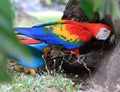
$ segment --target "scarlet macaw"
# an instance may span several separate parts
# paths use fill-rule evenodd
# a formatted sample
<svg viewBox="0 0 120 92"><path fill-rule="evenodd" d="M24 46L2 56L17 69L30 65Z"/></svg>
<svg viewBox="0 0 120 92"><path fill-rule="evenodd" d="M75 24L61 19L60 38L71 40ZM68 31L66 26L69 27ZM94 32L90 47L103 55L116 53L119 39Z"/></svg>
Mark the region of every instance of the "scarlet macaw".
<svg viewBox="0 0 120 92"><path fill-rule="evenodd" d="M111 28L108 26L104 24L98 23L81 23L69 20L62 20L55 22L51 22L37 25L30 28L17 28L15 29L17 32L32 38L38 40L42 41L47 44L49 45L47 46L61 46L66 49L70 50L74 52L76 56L79 56L79 52L78 48L82 47L83 46L89 42L90 42L90 40L94 38L94 39L101 40L106 40L111 34L113 32Z"/></svg>
<svg viewBox="0 0 120 92"><path fill-rule="evenodd" d="M80 48L86 44L92 40L90 39L105 40L112 34L113 30L108 26L104 24L98 23L81 23L69 20L61 20L56 22L51 22L37 25L30 28L15 28L16 32L17 32L24 35L32 38L34 40L32 41L28 41L28 44L27 42L27 41L23 44L27 44L28 47L32 48L32 52L37 51L38 52L36 52L32 54L37 54L32 57L40 56L39 57L38 63L35 59L33 62L33 66L32 64L28 66L26 66L24 62L23 61L19 61L19 63L22 62L21 64L24 66L28 67L36 68L40 67L40 61L42 57L43 59L41 52L39 52L45 50L43 49L49 46L59 46L71 51L73 51L75 55L79 57L80 56L79 52L79 48ZM37 43L36 45L34 42L35 40ZM23 41L21 40L21 42L25 42ZM35 50L33 51L33 47ZM35 63L37 66L34 65ZM37 55L38 53L40 55ZM44 62L44 60L41 61ZM29 44L30 43L32 44Z"/></svg>

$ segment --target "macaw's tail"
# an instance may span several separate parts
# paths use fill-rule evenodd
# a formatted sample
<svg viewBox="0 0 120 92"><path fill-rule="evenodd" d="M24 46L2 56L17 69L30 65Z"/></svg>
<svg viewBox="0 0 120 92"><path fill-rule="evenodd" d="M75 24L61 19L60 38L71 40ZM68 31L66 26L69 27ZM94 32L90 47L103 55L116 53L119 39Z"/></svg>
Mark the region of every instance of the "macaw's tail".
<svg viewBox="0 0 120 92"><path fill-rule="evenodd" d="M32 28L15 28L15 33L19 33L26 36L33 38L35 37L31 34L31 32Z"/></svg>
<svg viewBox="0 0 120 92"><path fill-rule="evenodd" d="M17 59L18 61L18 65L22 65L28 68L40 68L44 66L45 66L45 61L43 57L43 52L36 48L31 46L26 46L30 49L32 56L33 57L29 57L32 59L32 62L27 61L23 61L19 59Z"/></svg>
<svg viewBox="0 0 120 92"><path fill-rule="evenodd" d="M41 41L39 40L34 39L24 35L16 34L17 37L19 41L23 44L34 44L41 43Z"/></svg>
<svg viewBox="0 0 120 92"><path fill-rule="evenodd" d="M45 48L49 46L48 44L39 40L34 39L24 35L19 35L21 34L18 35L17 33L17 37L21 43L27 45L27 46L31 46L38 49L38 50L43 51L44 49Z"/></svg>

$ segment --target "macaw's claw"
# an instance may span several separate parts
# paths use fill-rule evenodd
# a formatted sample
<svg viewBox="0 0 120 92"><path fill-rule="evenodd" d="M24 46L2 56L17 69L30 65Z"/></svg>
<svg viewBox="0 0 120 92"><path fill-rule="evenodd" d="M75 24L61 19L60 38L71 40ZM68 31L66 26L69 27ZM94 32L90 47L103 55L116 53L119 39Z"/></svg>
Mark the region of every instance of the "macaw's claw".
<svg viewBox="0 0 120 92"><path fill-rule="evenodd" d="M11 63L15 70L17 71L21 71L23 68L24 67L19 65L18 67L17 63L18 64L17 60L12 60Z"/></svg>
<svg viewBox="0 0 120 92"><path fill-rule="evenodd" d="M79 55L78 57L77 55L77 59L82 62L83 62L86 57L92 55L93 53L94 52L90 52L88 53Z"/></svg>
<svg viewBox="0 0 120 92"><path fill-rule="evenodd" d="M15 65L14 68L16 71L22 71L24 67L22 66Z"/></svg>
<svg viewBox="0 0 120 92"><path fill-rule="evenodd" d="M32 68L27 68L23 66L21 66L15 65L15 70L18 71L24 71L22 72L27 73L36 74L36 70Z"/></svg>
<svg viewBox="0 0 120 92"><path fill-rule="evenodd" d="M13 66L18 64L17 60L11 60L11 62Z"/></svg>
<svg viewBox="0 0 120 92"><path fill-rule="evenodd" d="M44 57L47 58L48 53L53 49L50 47L46 47L43 52L44 53Z"/></svg>
<svg viewBox="0 0 120 92"><path fill-rule="evenodd" d="M34 74L36 74L36 69L32 68L27 68L21 65L18 65L17 61L13 61L11 62L14 67L15 70L19 72L29 73Z"/></svg>
<svg viewBox="0 0 120 92"><path fill-rule="evenodd" d="M36 74L36 70L35 69L27 68L24 67L24 72L27 73Z"/></svg>

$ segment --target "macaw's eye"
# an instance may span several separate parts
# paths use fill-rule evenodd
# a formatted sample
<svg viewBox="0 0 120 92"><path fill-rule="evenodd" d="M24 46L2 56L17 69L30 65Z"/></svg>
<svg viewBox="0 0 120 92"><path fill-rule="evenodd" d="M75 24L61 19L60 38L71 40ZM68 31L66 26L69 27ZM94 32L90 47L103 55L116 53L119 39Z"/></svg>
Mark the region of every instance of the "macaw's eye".
<svg viewBox="0 0 120 92"><path fill-rule="evenodd" d="M107 30L104 30L104 32L107 32Z"/></svg>
<svg viewBox="0 0 120 92"><path fill-rule="evenodd" d="M105 29L104 32L108 32L109 31Z"/></svg>

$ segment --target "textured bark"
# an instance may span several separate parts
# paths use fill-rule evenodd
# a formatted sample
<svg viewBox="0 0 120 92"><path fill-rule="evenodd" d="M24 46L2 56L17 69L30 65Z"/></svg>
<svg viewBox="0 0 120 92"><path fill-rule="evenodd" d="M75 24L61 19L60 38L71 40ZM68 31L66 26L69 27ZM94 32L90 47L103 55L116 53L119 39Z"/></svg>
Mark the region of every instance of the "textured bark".
<svg viewBox="0 0 120 92"><path fill-rule="evenodd" d="M100 22L106 24L110 26L114 29L116 36L116 41L115 48L110 49L103 55L102 59L98 59L100 60L98 61L103 63L99 64L99 68L97 72L96 70L96 73L92 79L94 80L95 85L93 85L96 90L97 88L97 92L120 92L120 77L119 79L120 74L119 69L120 71L120 27L119 23L120 25L120 21L119 19L114 21L111 20L110 16L105 16L104 19L100 20L99 17L99 16L96 12L94 19L92 21L88 21L88 19L85 14L83 10L81 9L77 0L69 0L69 1L65 9L64 14L62 18L63 19L68 19L80 22L97 22L95 23ZM94 56L98 55L96 54L97 52L92 56L90 57L94 60L93 56ZM95 86L98 84L100 86ZM120 3L120 0L117 1ZM95 90L92 91L95 92ZM101 88L103 89L98 89Z"/></svg>

